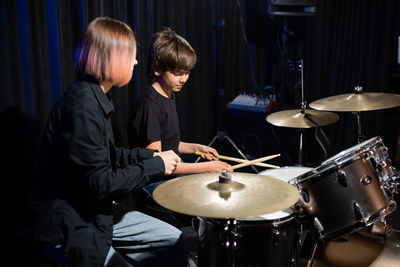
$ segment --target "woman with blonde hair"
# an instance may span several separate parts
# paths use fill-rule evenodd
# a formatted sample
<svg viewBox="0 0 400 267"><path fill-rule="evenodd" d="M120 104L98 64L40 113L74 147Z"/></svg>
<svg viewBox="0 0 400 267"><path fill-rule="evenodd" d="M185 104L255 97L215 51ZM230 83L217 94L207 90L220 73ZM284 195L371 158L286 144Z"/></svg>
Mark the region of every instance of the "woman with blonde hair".
<svg viewBox="0 0 400 267"><path fill-rule="evenodd" d="M39 179L36 184L35 204L36 218L34 226L34 239L43 246L46 257L62 264L84 266L127 266L131 264L138 266L181 266L183 259L181 243L181 232L171 225L136 211L128 212L117 219L112 214L118 205L118 200L131 191L148 184L153 176L172 173L181 159L172 151L159 152L150 149L136 148L131 149L116 147L114 140L111 119L114 107L108 93L113 86L121 87L130 81L134 67L138 63L136 59L136 43L133 31L128 25L120 21L105 17L95 18L87 27L77 47L74 60L76 68L82 77L69 88L51 111L42 141L39 165Z"/></svg>

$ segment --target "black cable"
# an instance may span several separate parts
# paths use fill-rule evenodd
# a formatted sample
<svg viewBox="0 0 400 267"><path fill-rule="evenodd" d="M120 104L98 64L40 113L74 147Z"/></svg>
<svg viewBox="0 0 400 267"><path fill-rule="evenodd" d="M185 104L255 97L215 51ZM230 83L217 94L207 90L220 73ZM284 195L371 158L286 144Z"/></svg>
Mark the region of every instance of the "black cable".
<svg viewBox="0 0 400 267"><path fill-rule="evenodd" d="M244 43L248 51L250 64L250 68L251 80L253 84L254 88L257 92L257 93L261 94L260 88L258 87L254 74L254 62L250 47L245 33L243 18L241 10L241 7L240 0L238 0L236 1L237 5L239 14L241 30L242 35Z"/></svg>

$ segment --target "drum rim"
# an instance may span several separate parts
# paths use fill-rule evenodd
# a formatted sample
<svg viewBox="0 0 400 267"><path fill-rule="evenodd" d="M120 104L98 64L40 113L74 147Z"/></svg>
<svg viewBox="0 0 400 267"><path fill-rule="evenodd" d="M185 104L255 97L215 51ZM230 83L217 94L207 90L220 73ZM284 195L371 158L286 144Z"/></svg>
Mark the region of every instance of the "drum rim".
<svg viewBox="0 0 400 267"><path fill-rule="evenodd" d="M380 136L376 136L374 137L369 139L363 142L346 149L329 158L321 163L321 165L323 165L333 161L337 161L340 158L342 158L347 155L359 155L361 151L361 154L367 150L368 149L374 146L379 143L380 143L384 146L382 138ZM348 153L344 154L345 151L348 151ZM356 150L349 150L353 148ZM358 147L357 148L357 149L354 148Z"/></svg>
<svg viewBox="0 0 400 267"><path fill-rule="evenodd" d="M286 216L274 219L270 219L250 220L246 220L246 218L234 218L226 219L216 218L212 218L197 216L198 220L212 223L217 222L219 223L225 221L234 220L237 222L245 222L249 223L254 222L268 222L272 224L276 224L288 222L294 220L297 216L296 212L292 208L284 209L293 211ZM266 214L262 214L258 216L261 216ZM257 216L253 216L253 217L257 217Z"/></svg>
<svg viewBox="0 0 400 267"><path fill-rule="evenodd" d="M307 169L311 170L313 169L312 167L302 166L283 166L279 168L273 168L264 170L258 173L258 174L262 175L264 175L260 173L271 172L282 170L289 169Z"/></svg>
<svg viewBox="0 0 400 267"><path fill-rule="evenodd" d="M285 216L273 219L251 219L257 217L269 214L273 214L274 213L261 214L261 215L244 218L235 218L236 221L255 222L259 221L278 222L284 222L292 220L295 216L296 218L295 210L294 212L293 208L286 208L288 209L278 211L273 213L284 212L288 210L292 211Z"/></svg>
<svg viewBox="0 0 400 267"><path fill-rule="evenodd" d="M345 150L337 154L328 160L321 163L321 165L301 175L290 180L289 183L296 185L301 183L309 179L322 176L327 172L332 172L344 167L357 160L364 156L367 152L369 151L365 149L373 147L372 144L369 146L360 146L359 149L353 151L349 151L349 153L341 155ZM363 144L372 143L373 140L375 140L374 145L380 143L385 147L380 136L375 136L377 137L372 138L361 143L359 145Z"/></svg>

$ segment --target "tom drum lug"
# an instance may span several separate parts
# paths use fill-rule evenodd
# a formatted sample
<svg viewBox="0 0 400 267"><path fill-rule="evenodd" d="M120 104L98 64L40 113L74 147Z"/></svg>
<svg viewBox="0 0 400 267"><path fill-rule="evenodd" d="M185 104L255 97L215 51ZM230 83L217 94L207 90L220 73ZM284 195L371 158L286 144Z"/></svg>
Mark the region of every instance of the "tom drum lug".
<svg viewBox="0 0 400 267"><path fill-rule="evenodd" d="M360 205L355 201L353 203L353 207L356 219L364 222L364 217L365 219L364 213L363 215L364 212Z"/></svg>
<svg viewBox="0 0 400 267"><path fill-rule="evenodd" d="M367 185L371 184L372 180L372 177L369 175L363 175L360 179L360 183L363 185Z"/></svg>
<svg viewBox="0 0 400 267"><path fill-rule="evenodd" d="M324 231L324 228L321 223L317 217L314 217L314 225L315 225L317 229L320 233Z"/></svg>
<svg viewBox="0 0 400 267"><path fill-rule="evenodd" d="M339 165L339 168L337 172L337 179L338 183L344 187L348 187L346 186L348 185L346 172L341 169Z"/></svg>

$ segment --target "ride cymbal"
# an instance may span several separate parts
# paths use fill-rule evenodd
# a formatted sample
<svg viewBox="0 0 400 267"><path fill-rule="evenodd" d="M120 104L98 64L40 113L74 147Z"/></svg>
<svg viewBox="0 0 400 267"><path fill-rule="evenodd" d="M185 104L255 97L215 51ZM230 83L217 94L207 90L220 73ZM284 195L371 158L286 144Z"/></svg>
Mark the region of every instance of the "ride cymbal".
<svg viewBox="0 0 400 267"><path fill-rule="evenodd" d="M298 190L292 185L283 181L268 176L246 173L234 172L227 175L232 178L227 180L225 174L215 173L208 173L196 174L173 179L159 185L155 190L153 194L155 200L159 205L176 212L188 215L212 218L241 218L260 215L274 212L286 209L296 203L299 198Z"/></svg>
<svg viewBox="0 0 400 267"><path fill-rule="evenodd" d="M283 127L300 128L306 128L317 127L327 125L335 122L339 119L338 115L334 113L314 110L308 109L303 110L301 109L297 109L293 110L289 110L279 111L271 114L266 117L266 121L274 125Z"/></svg>
<svg viewBox="0 0 400 267"><path fill-rule="evenodd" d="M329 97L314 101L309 105L311 108L319 110L332 111L349 112L366 111L383 109L395 107L400 105L400 95L388 93L366 92L368 93L359 93L343 94Z"/></svg>

